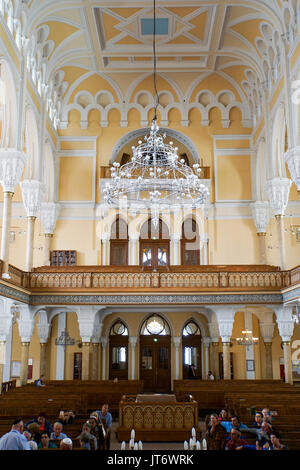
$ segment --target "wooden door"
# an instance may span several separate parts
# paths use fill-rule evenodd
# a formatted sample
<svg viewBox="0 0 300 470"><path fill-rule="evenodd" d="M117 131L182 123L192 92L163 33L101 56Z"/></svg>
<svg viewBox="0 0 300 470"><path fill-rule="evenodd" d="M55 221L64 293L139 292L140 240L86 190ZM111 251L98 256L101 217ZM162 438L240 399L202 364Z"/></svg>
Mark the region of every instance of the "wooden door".
<svg viewBox="0 0 300 470"><path fill-rule="evenodd" d="M140 264L145 268L157 269L162 268L169 266L169 241L152 240L154 241L141 241L140 246Z"/></svg>
<svg viewBox="0 0 300 470"><path fill-rule="evenodd" d="M189 337L184 337L182 341L183 363L183 379L190 379L189 374L189 368L192 363L195 367L195 379L202 379L202 375L201 352L201 336L197 335L192 335Z"/></svg>
<svg viewBox="0 0 300 470"><path fill-rule="evenodd" d="M140 380L144 380L144 391L154 393L170 393L171 377L171 364L170 357L171 347L170 349L171 339L170 335L140 335Z"/></svg>
<svg viewBox="0 0 300 470"><path fill-rule="evenodd" d="M116 378L122 380L128 380L128 336L116 335L110 336L109 359L109 379L112 380Z"/></svg>
<svg viewBox="0 0 300 470"><path fill-rule="evenodd" d="M81 352L79 353L74 353L73 373L73 380L81 380L82 374L82 354Z"/></svg>

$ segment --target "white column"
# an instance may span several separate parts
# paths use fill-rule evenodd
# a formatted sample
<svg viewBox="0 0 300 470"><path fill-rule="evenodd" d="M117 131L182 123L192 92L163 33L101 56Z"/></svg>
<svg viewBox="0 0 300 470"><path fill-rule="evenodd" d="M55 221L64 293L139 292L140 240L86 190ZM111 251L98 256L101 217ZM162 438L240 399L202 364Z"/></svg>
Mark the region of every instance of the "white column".
<svg viewBox="0 0 300 470"><path fill-rule="evenodd" d="M102 351L102 380L106 380L107 376L106 371L106 351L108 342L108 338L104 337L101 337Z"/></svg>
<svg viewBox="0 0 300 470"><path fill-rule="evenodd" d="M129 240L129 265L138 265L138 255L137 257L138 249L138 244L139 238L135 237L130 237Z"/></svg>
<svg viewBox="0 0 300 470"><path fill-rule="evenodd" d="M180 259L180 242L181 238L179 234L171 234L170 241L171 239L171 248L170 253L171 251L170 264L173 265L180 265L181 260Z"/></svg>
<svg viewBox="0 0 300 470"><path fill-rule="evenodd" d="M203 338L204 352L204 363L205 367L202 367L202 379L205 380L208 372L210 370L209 363L209 348L211 341L210 337L205 337Z"/></svg>
<svg viewBox="0 0 300 470"><path fill-rule="evenodd" d="M284 356L285 378L285 382L291 384L293 383L292 370L291 350L291 346L290 342L293 334L294 328L294 320L292 314L292 307L288 306L284 307L275 308L277 322L279 333L282 339L283 344Z"/></svg>
<svg viewBox="0 0 300 470"><path fill-rule="evenodd" d="M207 265L208 263L208 245L209 239L208 234L204 234L201 239L200 244L200 264L203 265Z"/></svg>
<svg viewBox="0 0 300 470"><path fill-rule="evenodd" d="M224 380L231 380L230 367L230 346L235 312L239 307L227 305L229 306L220 306L214 307L215 312L218 324L220 335L222 340L223 352L223 372Z"/></svg>
<svg viewBox="0 0 300 470"><path fill-rule="evenodd" d="M1 391L2 382L10 378L5 376L7 375L6 370L8 365L8 369L10 372L10 355L7 354L8 341L11 336L12 324L13 319L13 315L11 311L11 305L12 301L8 301L4 298L2 303L3 309L0 313L0 395Z"/></svg>
<svg viewBox="0 0 300 470"><path fill-rule="evenodd" d="M60 345L57 345L56 364L56 380L64 380L65 376L65 350L64 346ZM64 332L66 328L66 312L64 312L59 314L58 319L58 330L57 337L59 338L62 332Z"/></svg>
<svg viewBox="0 0 300 470"><path fill-rule="evenodd" d="M109 265L109 240L107 237L103 237L102 240L102 265L104 266Z"/></svg>
<svg viewBox="0 0 300 470"><path fill-rule="evenodd" d="M56 203L52 202L42 203L40 213L41 217L41 221L43 228L45 236L45 250L44 265L50 265L50 243L55 227L59 213L60 209L60 205Z"/></svg>
<svg viewBox="0 0 300 470"><path fill-rule="evenodd" d="M129 341L131 348L131 379L134 380L135 378L135 350L137 342L137 337L131 337L130 336Z"/></svg>
<svg viewBox="0 0 300 470"><path fill-rule="evenodd" d="M267 228L269 223L270 215L270 209L268 201L256 201L255 203L251 204L253 220L256 227L257 235L259 238L259 264L267 264L266 248L265 244L265 240Z"/></svg>
<svg viewBox="0 0 300 470"><path fill-rule="evenodd" d="M47 356L46 358L47 345L50 334L51 329L51 325L52 324L48 323L48 319L46 310L40 310L38 316L39 316L38 329L38 333L40 341L40 372L39 376L44 375L46 375L46 362Z"/></svg>
<svg viewBox="0 0 300 470"><path fill-rule="evenodd" d="M274 212L277 221L278 235L279 252L280 266L282 270L286 269L285 243L283 219L286 208L288 203L290 188L292 181L287 178L281 178L277 177L267 181L266 185L266 189L270 202L270 204Z"/></svg>
<svg viewBox="0 0 300 470"><path fill-rule="evenodd" d="M173 341L175 348L175 380L179 380L180 376L179 366L180 362L179 354L181 342L181 338L180 336L178 337L173 337Z"/></svg>
<svg viewBox="0 0 300 470"><path fill-rule="evenodd" d="M253 331L252 322L252 314L245 309L244 315L245 321L245 329ZM254 361L255 357L254 356L254 346L250 345L245 347L246 351L245 357L246 361L250 360ZM255 371L247 371L246 369L246 379L249 380L254 380L255 378Z"/></svg>
<svg viewBox="0 0 300 470"><path fill-rule="evenodd" d="M274 328L274 323L271 321L267 322L260 322L260 328L261 334L263 338L265 346L265 359L266 363L265 365L266 369L265 376L266 379L273 379L273 375L272 352L272 344Z"/></svg>
<svg viewBox="0 0 300 470"><path fill-rule="evenodd" d="M26 270L27 272L31 271L33 264L33 253L34 231L34 227L36 218L41 206L42 201L45 193L45 185L39 181L35 180L25 180L20 183L22 194L23 201L27 216L28 222L27 236L26 259Z"/></svg>
<svg viewBox="0 0 300 470"><path fill-rule="evenodd" d="M31 314L30 307L27 305L23 305L19 307L20 311L20 316L18 322L19 329L19 333L21 338L22 347L21 360L21 370L20 385L26 385L27 381L28 369L28 362L30 342L33 333L34 325L34 319Z"/></svg>
<svg viewBox="0 0 300 470"><path fill-rule="evenodd" d="M11 223L12 200L16 185L19 183L26 161L26 156L23 151L18 151L15 149L2 149L0 151L0 183L1 183L4 195L4 202L2 222L1 251L1 258L4 263L4 273L3 277L8 277L9 251L9 234Z"/></svg>

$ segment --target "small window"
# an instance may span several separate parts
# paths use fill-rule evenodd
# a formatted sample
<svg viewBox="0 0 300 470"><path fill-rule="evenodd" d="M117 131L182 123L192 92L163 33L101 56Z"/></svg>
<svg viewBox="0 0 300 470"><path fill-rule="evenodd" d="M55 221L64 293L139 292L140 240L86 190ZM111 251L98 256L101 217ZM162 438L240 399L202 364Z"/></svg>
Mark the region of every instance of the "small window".
<svg viewBox="0 0 300 470"><path fill-rule="evenodd" d="M153 315L145 321L142 327L141 332L142 335L169 335L170 333L169 327L163 318L157 315Z"/></svg>

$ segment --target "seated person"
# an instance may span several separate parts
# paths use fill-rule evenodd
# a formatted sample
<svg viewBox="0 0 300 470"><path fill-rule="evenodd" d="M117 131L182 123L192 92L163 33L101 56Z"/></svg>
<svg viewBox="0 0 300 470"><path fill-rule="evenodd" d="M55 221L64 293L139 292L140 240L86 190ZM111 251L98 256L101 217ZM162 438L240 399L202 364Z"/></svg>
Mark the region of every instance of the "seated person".
<svg viewBox="0 0 300 470"><path fill-rule="evenodd" d="M271 437L272 427L267 421L263 421L263 422L260 428L248 428L248 430L251 434L255 434L257 436L257 440L259 441L261 445L265 445L266 443L271 444Z"/></svg>
<svg viewBox="0 0 300 470"><path fill-rule="evenodd" d="M274 419L273 417L277 415L277 412L272 412L268 409L270 408L264 408L262 411L263 419L268 422L272 425L273 419Z"/></svg>
<svg viewBox="0 0 300 470"><path fill-rule="evenodd" d="M60 411L58 420L56 421L59 422L63 425L73 424L74 422L74 415L72 411Z"/></svg>
<svg viewBox="0 0 300 470"><path fill-rule="evenodd" d="M208 450L224 450L226 439L226 431L218 419L217 414L210 414L210 420L208 424L206 433L205 437L207 442L207 446Z"/></svg>
<svg viewBox="0 0 300 470"><path fill-rule="evenodd" d="M39 379L38 377L38 379L34 381L34 386L39 387L45 387L46 385L44 384L45 378L44 374L43 376L42 374Z"/></svg>
<svg viewBox="0 0 300 470"><path fill-rule="evenodd" d="M25 427L28 428L28 425L32 423L37 423L39 426L40 433L41 432L45 431L50 435L53 430L51 423L46 419L46 417L45 413L41 412L40 412L36 418L32 420L31 420L25 424Z"/></svg>
<svg viewBox="0 0 300 470"><path fill-rule="evenodd" d="M280 442L281 437L279 433L276 431L272 431L271 433L270 440L271 438L271 443L269 447L269 450L288 450L288 447Z"/></svg>
<svg viewBox="0 0 300 470"><path fill-rule="evenodd" d="M49 437L47 433L42 433L40 442L38 445L38 449L44 449L53 448L57 448L56 444L53 442L51 442Z"/></svg>
<svg viewBox="0 0 300 470"><path fill-rule="evenodd" d="M234 428L232 428L230 432L231 437L227 444L225 448L225 450L243 450L243 447L248 445L247 441L241 438L241 432Z"/></svg>
<svg viewBox="0 0 300 470"><path fill-rule="evenodd" d="M98 419L95 415L91 414L88 423L89 423L91 427L90 432L92 434L96 437L98 445L97 444L97 449L99 450L104 449L105 445L105 439L106 435L102 424L101 422L100 424Z"/></svg>
<svg viewBox="0 0 300 470"><path fill-rule="evenodd" d="M263 416L262 412L256 412L255 416L255 420L252 425L252 427L257 428L259 428L260 429L262 425L263 421Z"/></svg>
<svg viewBox="0 0 300 470"><path fill-rule="evenodd" d="M234 414L231 418L231 421L221 421L221 425L225 428L228 433L232 431L230 430L233 429L233 428L239 430L239 431L244 429L244 430L248 429L248 426L244 425L246 424L241 423L239 417L235 415Z"/></svg>
<svg viewBox="0 0 300 470"><path fill-rule="evenodd" d="M61 432L63 431L63 425L59 422L55 422L53 426L53 431L50 435L50 439L55 440L60 440L64 439L68 437L65 433Z"/></svg>
<svg viewBox="0 0 300 470"><path fill-rule="evenodd" d="M89 435L89 440L92 439L93 439L94 445L94 449L97 450L98 446L98 444L97 439L95 435L91 433L91 426L88 421L82 425L81 433L78 437L77 435L77 439L80 439L80 435L84 433Z"/></svg>
<svg viewBox="0 0 300 470"><path fill-rule="evenodd" d="M31 422L27 427L27 429L31 437L27 440L29 441L33 441L32 440L38 443L40 442L41 438L41 432L38 423L34 422Z"/></svg>
<svg viewBox="0 0 300 470"><path fill-rule="evenodd" d="M219 414L219 418L217 418L221 421L228 421L230 420L229 415L227 409L223 408Z"/></svg>
<svg viewBox="0 0 300 470"><path fill-rule="evenodd" d="M71 439L67 437L68 438L65 438L60 441L60 445L59 449L62 450L72 450L73 448L73 443Z"/></svg>
<svg viewBox="0 0 300 470"><path fill-rule="evenodd" d="M85 449L90 450L91 450L90 439L90 433L86 432L82 432L79 436L78 438L80 442L80 446Z"/></svg>
<svg viewBox="0 0 300 470"><path fill-rule="evenodd" d="M107 404L103 404L101 411L99 410L96 411L97 414L99 419L99 422L102 422L106 434L105 441L105 446L106 450L109 450L110 448L111 427L112 423L112 416L110 412L108 411L109 409L109 405Z"/></svg>

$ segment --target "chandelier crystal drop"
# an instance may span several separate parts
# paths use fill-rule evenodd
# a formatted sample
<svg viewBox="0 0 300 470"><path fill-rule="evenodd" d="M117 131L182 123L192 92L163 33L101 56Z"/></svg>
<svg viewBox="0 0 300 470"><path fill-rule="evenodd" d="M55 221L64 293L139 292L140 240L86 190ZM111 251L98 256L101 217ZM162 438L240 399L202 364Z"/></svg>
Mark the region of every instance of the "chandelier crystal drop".
<svg viewBox="0 0 300 470"><path fill-rule="evenodd" d="M197 162L192 168L187 165L185 161L178 156L178 148L173 146L173 142L165 143L166 134L160 134L156 119L154 119L148 136L144 136L144 142L140 140L137 147L132 147L133 154L130 161L121 166L115 162L111 168L111 181L107 183L103 190L104 200L109 206L125 209L129 209L135 212L150 212L153 225L157 227L160 213L169 212L172 207L195 209L201 207L208 200L209 190L207 183L200 178L202 170Z"/></svg>
<svg viewBox="0 0 300 470"><path fill-rule="evenodd" d="M247 346L249 346L257 344L259 339L258 337L254 337L251 330L243 330L242 332L243 336L239 338L236 338L236 341L238 345Z"/></svg>

